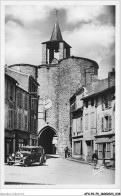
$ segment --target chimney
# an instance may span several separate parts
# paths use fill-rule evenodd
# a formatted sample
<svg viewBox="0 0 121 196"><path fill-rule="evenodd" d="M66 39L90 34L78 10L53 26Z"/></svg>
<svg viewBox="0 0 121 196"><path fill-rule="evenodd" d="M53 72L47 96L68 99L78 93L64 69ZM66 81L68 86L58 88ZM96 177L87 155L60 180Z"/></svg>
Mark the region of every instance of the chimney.
<svg viewBox="0 0 121 196"><path fill-rule="evenodd" d="M108 72L108 85L109 87L114 86L115 86L115 69L113 67L111 72Z"/></svg>

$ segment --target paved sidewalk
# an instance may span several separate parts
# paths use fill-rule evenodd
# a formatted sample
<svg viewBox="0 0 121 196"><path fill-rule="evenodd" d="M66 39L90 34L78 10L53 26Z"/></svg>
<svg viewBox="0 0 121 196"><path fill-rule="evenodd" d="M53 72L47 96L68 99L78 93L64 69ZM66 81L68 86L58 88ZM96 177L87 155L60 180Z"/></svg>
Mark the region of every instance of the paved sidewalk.
<svg viewBox="0 0 121 196"><path fill-rule="evenodd" d="M91 162L87 162L80 159L75 158L71 157L69 157L65 159L67 159L67 160L81 163L91 165L93 166L93 163ZM107 169L115 170L115 168L111 167L104 167ZM103 167L103 164L102 165Z"/></svg>

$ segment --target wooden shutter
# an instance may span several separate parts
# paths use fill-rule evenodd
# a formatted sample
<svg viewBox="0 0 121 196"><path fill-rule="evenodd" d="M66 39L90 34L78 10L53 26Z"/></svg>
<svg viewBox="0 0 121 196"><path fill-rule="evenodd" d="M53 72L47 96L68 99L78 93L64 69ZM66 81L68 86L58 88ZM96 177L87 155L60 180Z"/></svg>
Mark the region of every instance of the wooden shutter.
<svg viewBox="0 0 121 196"><path fill-rule="evenodd" d="M24 109L27 110L27 95L24 95Z"/></svg>
<svg viewBox="0 0 121 196"><path fill-rule="evenodd" d="M13 126L14 113L12 109L11 111L11 128L13 129L14 124Z"/></svg>
<svg viewBox="0 0 121 196"><path fill-rule="evenodd" d="M112 129L112 119L110 115L108 121L108 126L109 130Z"/></svg>
<svg viewBox="0 0 121 196"><path fill-rule="evenodd" d="M14 111L14 129L16 129L17 125L17 115L15 109Z"/></svg>
<svg viewBox="0 0 121 196"><path fill-rule="evenodd" d="M106 143L106 153L105 151L106 158L111 158L110 145L110 143Z"/></svg>
<svg viewBox="0 0 121 196"><path fill-rule="evenodd" d="M24 126L26 131L27 131L28 123L28 119L26 114L24 117Z"/></svg>
<svg viewBox="0 0 121 196"><path fill-rule="evenodd" d="M8 127L11 128L11 110L9 110L8 115Z"/></svg>
<svg viewBox="0 0 121 196"><path fill-rule="evenodd" d="M101 128L103 132L104 130L104 118L102 116L101 123Z"/></svg>
<svg viewBox="0 0 121 196"><path fill-rule="evenodd" d="M20 130L21 128L21 114L19 112L18 116L18 120L20 120L18 122L18 126Z"/></svg>
<svg viewBox="0 0 121 196"><path fill-rule="evenodd" d="M23 107L23 95L21 91L20 96L21 98L20 99L21 107Z"/></svg>
<svg viewBox="0 0 121 196"><path fill-rule="evenodd" d="M17 106L19 106L19 92L17 92Z"/></svg>
<svg viewBox="0 0 121 196"><path fill-rule="evenodd" d="M73 133L76 133L76 119L73 119L72 130Z"/></svg>

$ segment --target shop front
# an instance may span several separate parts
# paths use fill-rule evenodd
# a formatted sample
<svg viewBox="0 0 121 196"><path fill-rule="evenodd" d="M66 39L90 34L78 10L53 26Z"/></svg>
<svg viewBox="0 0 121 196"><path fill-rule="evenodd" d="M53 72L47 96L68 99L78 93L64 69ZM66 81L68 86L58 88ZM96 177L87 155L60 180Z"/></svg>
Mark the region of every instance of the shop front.
<svg viewBox="0 0 121 196"><path fill-rule="evenodd" d="M30 134L29 144L32 146L37 146L38 144L38 136L33 134Z"/></svg>
<svg viewBox="0 0 121 196"><path fill-rule="evenodd" d="M105 165L109 165L115 167L115 135L113 134L111 135L103 135L105 136L100 135L96 136L96 140L98 153L98 158L101 163Z"/></svg>
<svg viewBox="0 0 121 196"><path fill-rule="evenodd" d="M83 136L81 137L74 137L72 140L72 157L77 158L83 159Z"/></svg>
<svg viewBox="0 0 121 196"><path fill-rule="evenodd" d="M86 153L86 161L87 161L91 162L92 160L92 155L94 151L94 141L92 140L87 140L85 141L86 145L86 150L87 148Z"/></svg>
<svg viewBox="0 0 121 196"><path fill-rule="evenodd" d="M4 142L5 150L5 158L4 156L5 163L7 160L7 156L12 153L14 152L15 148L15 135L13 131L9 130L5 130L5 138Z"/></svg>
<svg viewBox="0 0 121 196"><path fill-rule="evenodd" d="M23 131L19 130L16 130L15 133L15 151L18 151L20 147L24 146L29 145L29 136L28 132Z"/></svg>

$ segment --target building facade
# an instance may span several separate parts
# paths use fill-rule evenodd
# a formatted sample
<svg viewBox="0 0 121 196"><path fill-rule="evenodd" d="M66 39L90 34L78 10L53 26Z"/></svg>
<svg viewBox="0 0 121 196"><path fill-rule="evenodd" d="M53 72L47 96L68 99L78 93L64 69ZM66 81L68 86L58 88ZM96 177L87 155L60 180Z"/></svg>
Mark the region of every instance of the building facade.
<svg viewBox="0 0 121 196"><path fill-rule="evenodd" d="M101 163L115 165L115 72L114 69L111 73L110 71L107 79L101 80L91 84L87 87L87 96L86 96L82 98L84 102L83 118L84 134L84 148L85 160L91 160L92 154L96 149L98 152L98 157Z"/></svg>
<svg viewBox="0 0 121 196"><path fill-rule="evenodd" d="M71 97L70 102L70 129L71 127L70 132L70 134L72 138L72 156L76 158L80 158L83 159L83 100L81 100L83 96L84 92L84 88L83 87L81 88Z"/></svg>
<svg viewBox="0 0 121 196"><path fill-rule="evenodd" d="M89 161L93 160L92 159L92 155L95 149L95 137L97 130L97 123L96 119L97 113L96 114L97 108L97 100L92 98L88 98L86 99L85 97L84 101L83 114L83 130L84 134L83 132L84 140L84 160ZM91 83L90 86L92 85Z"/></svg>
<svg viewBox="0 0 121 196"><path fill-rule="evenodd" d="M15 135L14 131L15 127L15 123L14 119L16 108L15 110L16 106L16 103L15 105L16 101L15 102L16 98L16 85L17 81L10 76L10 75L5 72L5 131L4 135L5 139L4 137L5 143L5 160L6 162L7 155L13 152L14 150L15 152Z"/></svg>
<svg viewBox="0 0 121 196"><path fill-rule="evenodd" d="M30 113L30 142L29 144L34 146L38 145L38 130L37 132L38 126L38 102L39 98L38 93L38 85L39 85L35 79L31 76L29 78L29 92L30 96L29 99L30 97L29 101L30 105L29 103Z"/></svg>
<svg viewBox="0 0 121 196"><path fill-rule="evenodd" d="M99 162L106 165L115 167L115 71L113 68L112 72L108 72L108 78L101 80L96 79L92 82L84 87L79 88L70 99L70 132L72 147L72 157L81 159L91 163L93 154L97 149L98 154Z"/></svg>
<svg viewBox="0 0 121 196"><path fill-rule="evenodd" d="M5 158L9 154L18 150L21 146L28 145L38 145L38 134L37 130L38 114L38 85L39 85L32 75L28 75L18 70L13 69L6 67L5 70ZM10 81L7 80L9 79Z"/></svg>
<svg viewBox="0 0 121 196"><path fill-rule="evenodd" d="M15 151L20 150L18 149L22 146L28 145L29 143L29 112L30 114L29 109L29 93L24 90L18 86L16 88L16 104L15 119L14 117L15 123L15 131L14 129L15 135L15 139L16 143L15 141L16 146Z"/></svg>

